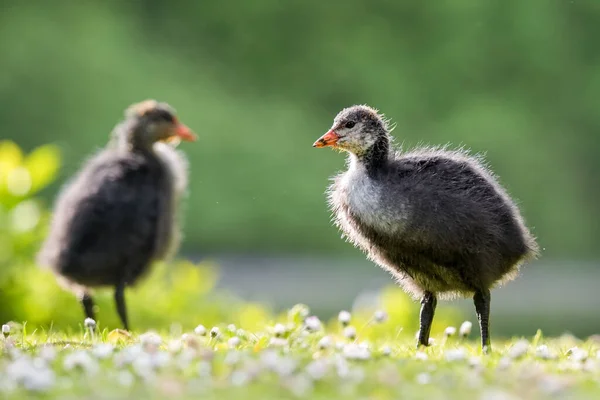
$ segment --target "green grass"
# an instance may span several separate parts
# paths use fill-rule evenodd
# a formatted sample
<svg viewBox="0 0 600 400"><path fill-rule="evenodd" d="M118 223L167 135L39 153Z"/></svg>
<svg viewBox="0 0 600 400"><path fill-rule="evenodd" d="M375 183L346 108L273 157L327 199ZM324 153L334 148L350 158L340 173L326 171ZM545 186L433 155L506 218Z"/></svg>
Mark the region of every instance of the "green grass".
<svg viewBox="0 0 600 400"><path fill-rule="evenodd" d="M6 399L38 398L85 399L145 398L270 399L304 398L319 399L392 399L400 398L447 399L487 399L598 398L600 394L600 372L599 343L592 338L582 341L568 335L547 339L539 332L535 337L494 340L492 354L482 356L477 339L477 328L465 338L457 332L449 336L437 332L432 346L417 351L413 335L395 325L394 319L361 318L353 315L349 330L356 329L356 338L336 320L326 324L314 319L306 320L308 308L297 306L256 331L223 324L214 338L210 329L184 332L175 324L166 332L140 334L98 329L94 332L83 327L73 334L51 331L28 332L27 326L13 325L9 335L0 339L0 394Z"/></svg>

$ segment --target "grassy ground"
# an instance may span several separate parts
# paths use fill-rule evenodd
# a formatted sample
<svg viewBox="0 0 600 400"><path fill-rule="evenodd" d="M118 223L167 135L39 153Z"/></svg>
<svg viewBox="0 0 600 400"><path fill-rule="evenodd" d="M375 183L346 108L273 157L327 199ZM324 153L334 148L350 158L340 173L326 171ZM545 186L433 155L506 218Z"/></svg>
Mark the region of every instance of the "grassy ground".
<svg viewBox="0 0 600 400"><path fill-rule="evenodd" d="M70 334L48 331L27 332L27 326L5 325L0 343L0 394L7 399L20 399L28 397L71 399L180 398L235 399L240 398L273 399L300 398L325 399L463 398L486 399L598 398L600 394L600 344L591 338L583 342L571 336L544 338L539 331L535 337L505 341L495 340L492 354L482 355L476 338L477 328L470 332L468 321L457 329L451 327L436 337L428 349L416 350L412 335L385 325L391 323L384 312L375 313L366 323L356 321L348 314L341 314L341 320L324 324L314 317L309 317L306 307L296 306L284 318L261 331L250 332L234 326L201 327L186 333L173 326L169 332L133 334L118 330L94 329L90 320L78 333Z"/></svg>

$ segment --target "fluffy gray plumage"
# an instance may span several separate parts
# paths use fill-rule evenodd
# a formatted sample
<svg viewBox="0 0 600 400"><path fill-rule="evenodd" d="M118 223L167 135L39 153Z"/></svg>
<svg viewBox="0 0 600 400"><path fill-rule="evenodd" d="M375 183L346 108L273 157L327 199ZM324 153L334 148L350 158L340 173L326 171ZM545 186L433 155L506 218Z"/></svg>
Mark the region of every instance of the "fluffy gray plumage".
<svg viewBox="0 0 600 400"><path fill-rule="evenodd" d="M131 106L126 112L126 119L114 129L111 143L97 154L93 156L64 188L57 199L49 234L38 256L39 264L52 268L64 285L75 292L82 299L88 318L93 316L91 299L89 289L94 287L111 286L121 288L135 284L153 262L167 258L177 250L180 235L176 218L177 204L187 185L187 163L184 155L162 140L173 137L174 127L178 124L171 108L167 104L150 101ZM127 330L126 315L121 316Z"/></svg>
<svg viewBox="0 0 600 400"><path fill-rule="evenodd" d="M489 295L489 288L515 277L520 264L537 256L538 248L535 240L526 227L518 208L480 158L469 155L466 151L424 147L405 153L393 150L387 121L375 110L366 106L354 106L341 111L335 119L331 130L334 134L332 144L323 139L315 143L316 148L328 145L349 152L348 169L335 177L329 189L329 203L335 222L347 239L366 253L370 259L392 274L408 293L433 303L435 309L435 298L462 295ZM427 344L429 332L420 339Z"/></svg>

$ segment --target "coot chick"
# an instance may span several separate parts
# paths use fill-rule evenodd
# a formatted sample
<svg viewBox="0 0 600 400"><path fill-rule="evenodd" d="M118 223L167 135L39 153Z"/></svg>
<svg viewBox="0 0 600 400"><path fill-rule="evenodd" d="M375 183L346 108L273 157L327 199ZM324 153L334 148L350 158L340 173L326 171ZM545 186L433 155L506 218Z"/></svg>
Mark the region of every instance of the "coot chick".
<svg viewBox="0 0 600 400"><path fill-rule="evenodd" d="M48 236L38 256L39 265L52 268L62 285L76 293L83 307L86 317L94 319L94 306L90 288L109 286L115 288L114 296L118 313L125 329L129 330L124 294L125 287L133 285L146 272L153 261L165 259L176 251L180 239L176 221L177 203L187 184L187 165L184 157L171 146L175 140L194 141L197 136L178 120L174 111L168 104L149 100L129 106L125 112L125 119L114 128L109 145L91 158L65 187L58 196Z"/></svg>
<svg viewBox="0 0 600 400"><path fill-rule="evenodd" d="M473 296L480 327L482 348L485 353L490 347L489 322L490 288L514 278L521 264L536 257L539 251L535 239L529 232L517 207L480 158L469 155L466 151L424 147L408 152L392 150L389 123L374 109L367 106L354 106L343 110L336 116L332 128L314 143L314 147L331 147L348 152L348 170L335 177L329 189L329 203L336 224L343 232L346 239L365 252L370 259L392 274L403 288L415 298L421 298L420 327L417 346L428 345L431 326L438 298L449 298L461 295Z"/></svg>

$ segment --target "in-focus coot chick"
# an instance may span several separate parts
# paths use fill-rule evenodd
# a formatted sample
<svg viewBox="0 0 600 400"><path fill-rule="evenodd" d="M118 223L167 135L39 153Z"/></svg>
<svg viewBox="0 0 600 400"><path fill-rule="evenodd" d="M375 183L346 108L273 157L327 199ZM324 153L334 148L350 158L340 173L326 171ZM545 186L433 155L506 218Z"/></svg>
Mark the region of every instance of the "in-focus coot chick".
<svg viewBox="0 0 600 400"><path fill-rule="evenodd" d="M482 347L485 352L490 348L489 326L490 288L515 277L521 264L537 256L538 247L534 238L527 229L516 205L479 158L468 155L465 151L440 149L423 147L410 152L403 153L392 150L388 122L375 110L367 106L354 106L342 110L336 117L330 130L313 144L314 148L329 146L349 152L348 170L336 176L329 190L329 201L336 223L348 240L365 252L369 258L391 273L405 290L421 300L420 325L417 345L428 345L431 326L438 297L445 298L461 295L473 296L476 311L480 326Z"/></svg>
<svg viewBox="0 0 600 400"><path fill-rule="evenodd" d="M176 219L177 203L187 184L187 165L184 157L170 145L176 140L193 141L197 138L189 128L179 122L173 110L168 104L148 100L130 106L125 112L125 119L114 128L110 145L91 158L62 191L57 200L49 234L38 256L38 264L51 268L57 275L61 284L76 293L82 303L86 317L94 319L94 305L89 288L108 286L114 287L117 311L125 329L129 329L123 290L137 281L154 261L164 259L176 251L179 241Z"/></svg>

